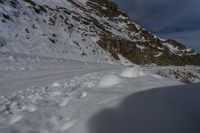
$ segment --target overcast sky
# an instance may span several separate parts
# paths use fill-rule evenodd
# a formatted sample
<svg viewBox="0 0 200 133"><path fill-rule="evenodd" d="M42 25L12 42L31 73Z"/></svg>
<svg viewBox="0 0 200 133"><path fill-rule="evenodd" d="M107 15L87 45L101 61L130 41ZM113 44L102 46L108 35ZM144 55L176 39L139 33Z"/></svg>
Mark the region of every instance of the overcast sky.
<svg viewBox="0 0 200 133"><path fill-rule="evenodd" d="M188 46L200 51L200 0L125 0L114 0L132 19L144 27L160 36L164 38L173 38L183 43Z"/></svg>

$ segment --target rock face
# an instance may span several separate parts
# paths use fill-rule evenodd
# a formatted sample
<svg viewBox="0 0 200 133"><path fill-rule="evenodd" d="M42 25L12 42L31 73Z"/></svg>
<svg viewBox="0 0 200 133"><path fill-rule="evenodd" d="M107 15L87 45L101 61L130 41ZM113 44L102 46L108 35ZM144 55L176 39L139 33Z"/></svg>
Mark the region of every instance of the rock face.
<svg viewBox="0 0 200 133"><path fill-rule="evenodd" d="M48 56L86 60L105 62L116 60L120 60L119 54L120 55L132 62L137 64L176 65L200 65L200 55L193 50L185 47L185 46L173 40L167 40L161 39L135 23L122 11L118 7L117 5L110 0L32 0L0 0L0 36L1 40L0 51L5 52L23 53L27 54Z"/></svg>

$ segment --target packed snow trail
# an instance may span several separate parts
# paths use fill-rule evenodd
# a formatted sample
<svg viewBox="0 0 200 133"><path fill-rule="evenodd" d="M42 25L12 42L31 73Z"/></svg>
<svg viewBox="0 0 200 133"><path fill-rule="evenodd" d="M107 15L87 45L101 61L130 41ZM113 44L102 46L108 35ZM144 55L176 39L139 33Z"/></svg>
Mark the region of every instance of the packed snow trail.
<svg viewBox="0 0 200 133"><path fill-rule="evenodd" d="M1 91L0 104L0 133L58 133L88 133L87 123L89 119L93 114L102 109L109 106L116 106L122 99L130 94L140 91L146 90L157 87L181 84L180 83L169 79L163 78L157 75L146 72L141 68L137 67L129 68L119 65L106 65L91 63L85 64L82 62L78 62L74 63L58 64L54 68L49 65L31 69L26 69L21 71L5 70L8 72L1 71L6 78L0 80Z"/></svg>
<svg viewBox="0 0 200 133"><path fill-rule="evenodd" d="M0 95L8 93L7 94L15 90L29 87L34 86L44 86L49 84L56 80L65 79L67 79L74 76L81 75L93 72L103 71L107 69L99 68L85 67L87 68L82 68L67 70L66 69L62 70L56 70L40 71L25 73L25 75L23 74L18 74L16 78L12 78L4 80L0 80L0 84L1 90Z"/></svg>

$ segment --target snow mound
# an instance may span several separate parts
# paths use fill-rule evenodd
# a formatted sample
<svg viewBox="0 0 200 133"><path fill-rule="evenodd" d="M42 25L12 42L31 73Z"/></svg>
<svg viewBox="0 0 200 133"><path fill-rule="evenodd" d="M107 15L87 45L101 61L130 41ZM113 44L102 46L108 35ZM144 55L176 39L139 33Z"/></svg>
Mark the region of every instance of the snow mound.
<svg viewBox="0 0 200 133"><path fill-rule="evenodd" d="M122 77L129 78L134 78L144 76L146 76L145 72L144 72L138 67L133 67L129 68L125 69L127 70L121 71L123 72L119 75Z"/></svg>
<svg viewBox="0 0 200 133"><path fill-rule="evenodd" d="M53 83L52 86L53 87L59 87L60 85L57 81Z"/></svg>
<svg viewBox="0 0 200 133"><path fill-rule="evenodd" d="M115 75L108 75L104 76L100 79L98 87L102 88L106 88L114 86L122 82L122 79Z"/></svg>

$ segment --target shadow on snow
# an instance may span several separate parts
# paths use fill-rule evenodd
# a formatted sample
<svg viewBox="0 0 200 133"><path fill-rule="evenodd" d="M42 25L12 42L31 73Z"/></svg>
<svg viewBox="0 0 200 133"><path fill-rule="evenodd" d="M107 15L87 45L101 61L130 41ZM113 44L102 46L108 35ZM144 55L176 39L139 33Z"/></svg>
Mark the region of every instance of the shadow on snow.
<svg viewBox="0 0 200 133"><path fill-rule="evenodd" d="M89 129L91 133L200 133L200 84L192 84L194 85L172 87L160 88L155 89L147 91L141 92L131 95L124 99L124 100L119 106L119 107L114 109L110 108L102 110L91 118L88 124Z"/></svg>

